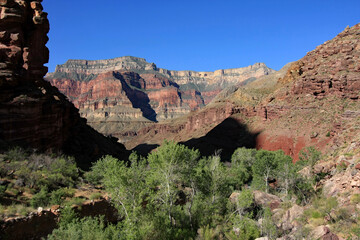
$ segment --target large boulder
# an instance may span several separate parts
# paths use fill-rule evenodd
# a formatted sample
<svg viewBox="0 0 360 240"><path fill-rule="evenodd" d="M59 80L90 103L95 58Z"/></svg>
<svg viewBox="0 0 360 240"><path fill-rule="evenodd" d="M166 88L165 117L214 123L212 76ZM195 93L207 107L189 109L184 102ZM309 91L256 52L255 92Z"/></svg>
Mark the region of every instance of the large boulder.
<svg viewBox="0 0 360 240"><path fill-rule="evenodd" d="M254 199L256 204L261 206L264 207L270 207L271 210L273 210L279 207L281 203L282 202L280 198L274 195L270 194L260 191L255 191L253 192L254 196Z"/></svg>
<svg viewBox="0 0 360 240"><path fill-rule="evenodd" d="M321 225L321 226L316 227L310 234L312 238L313 239L330 240L339 240L339 237L331 232L328 226Z"/></svg>

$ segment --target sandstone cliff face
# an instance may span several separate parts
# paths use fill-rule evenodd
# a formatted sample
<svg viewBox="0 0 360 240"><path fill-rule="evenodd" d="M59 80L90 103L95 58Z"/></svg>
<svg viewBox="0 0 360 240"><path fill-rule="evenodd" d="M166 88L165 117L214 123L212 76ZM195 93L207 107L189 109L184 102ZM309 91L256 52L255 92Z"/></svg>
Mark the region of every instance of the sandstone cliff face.
<svg viewBox="0 0 360 240"><path fill-rule="evenodd" d="M88 82L96 78L97 76L105 73L130 71L136 73L144 80L143 84L136 87L146 90L159 90L165 87L173 86L179 89L184 95L184 102L191 102L190 110L195 110L208 103L224 88L231 85L239 84L247 80L251 80L275 72L262 63L257 63L248 67L232 69L219 70L212 72L176 71L159 68L153 63L148 63L145 59L127 56L118 58L106 60L89 61L83 60L68 60L65 64L57 66L55 72L48 74L46 78L55 86L61 88L61 81L71 80ZM64 89L67 96L71 96L71 90ZM189 90L197 93L189 94ZM158 111L166 111L166 109L162 109ZM192 101L187 101L191 98ZM200 101L201 98L205 99Z"/></svg>
<svg viewBox="0 0 360 240"><path fill-rule="evenodd" d="M212 72L180 71L176 71L159 68L153 63L149 63L144 60L146 59L128 56L105 60L97 60L93 61L83 60L70 60L63 64L57 66L54 73L49 74L49 77L58 76L64 74L71 74L81 76L97 75L97 74L114 71L132 71L140 74L144 78L148 75L155 74L160 75L175 82L180 85L185 85L191 83L199 85L202 84L210 85L217 84L235 84L251 78L255 78L275 72L275 71L269 68L263 63L257 63L248 67L229 69L223 69Z"/></svg>
<svg viewBox="0 0 360 240"><path fill-rule="evenodd" d="M163 77L152 74L145 74L143 79L139 74L132 72L115 72L99 73L94 79L87 81L78 81L70 79L49 79L51 84L58 87L60 91L66 94L76 107L80 109L81 116L86 118L91 126L104 134L113 136L124 142L136 135L137 130L148 125L158 120L173 118L187 113L192 110L197 109L204 104L202 98L194 92L189 91L182 93L176 84Z"/></svg>
<svg viewBox="0 0 360 240"><path fill-rule="evenodd" d="M318 47L299 61L286 65L281 71L260 78L242 87L226 89L205 108L186 116L183 122L191 122L192 127L188 132L179 121L170 121L158 126L149 126L138 132L138 136L126 144L132 147L142 142L149 144L159 144L165 139L172 139L184 142L191 146L198 146L198 139L217 148L226 150L226 147L220 144L214 145L214 140L209 136L218 124L230 118L238 122L240 127L243 123L249 131L240 131L236 139L231 132L217 131L219 139L234 139L226 144L232 144L236 147L247 146L244 138L248 138L249 144L256 135L256 141L253 147L271 150L281 149L296 160L301 149L306 146L314 146L323 151L330 152L339 147L341 142L348 141L359 132L359 117L357 113L360 106L359 98L360 84L359 60L360 23L347 29L332 40ZM201 122L205 110L214 112L213 108L223 109L227 106L231 106L228 114L219 114L215 122L197 125L196 121Z"/></svg>
<svg viewBox="0 0 360 240"><path fill-rule="evenodd" d="M88 164L91 159L95 159L105 153L112 153L119 156L123 152L123 147L102 136L86 125L86 120L80 118L78 111L66 98L47 82L42 79L48 69L42 65L48 61L49 52L45 45L48 40L49 23L41 5L41 1L25 1L3 0L0 4L0 111L0 140L2 144L18 144L42 150L62 151L68 154L75 155L81 163Z"/></svg>
<svg viewBox="0 0 360 240"><path fill-rule="evenodd" d="M65 64L57 66L56 71L47 75L46 79L68 97L80 111L81 115L87 119L90 125L102 133L117 137L122 143L131 139L141 127L148 126L151 122L177 118L190 112L201 108L208 103L226 86L240 83L246 80L269 74L274 71L260 63L244 68L220 70L213 72L174 71L158 68L152 63L148 63L145 59L132 57L123 57L114 59L94 61L78 60L69 60Z"/></svg>

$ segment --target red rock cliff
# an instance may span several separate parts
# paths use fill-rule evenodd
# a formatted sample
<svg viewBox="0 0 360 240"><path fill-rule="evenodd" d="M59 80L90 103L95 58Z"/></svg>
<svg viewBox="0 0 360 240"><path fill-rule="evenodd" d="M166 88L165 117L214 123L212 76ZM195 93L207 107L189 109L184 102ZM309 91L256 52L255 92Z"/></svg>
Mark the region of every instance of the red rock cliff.
<svg viewBox="0 0 360 240"><path fill-rule="evenodd" d="M86 125L85 119L81 119L77 109L56 89L42 79L48 69L42 65L48 61L49 52L45 45L48 40L49 23L40 1L30 1L0 0L0 7L0 127L0 140L2 144L18 144L42 150L52 149L74 155L85 164L91 159L95 159L106 153L117 155L123 152L123 147L102 136Z"/></svg>

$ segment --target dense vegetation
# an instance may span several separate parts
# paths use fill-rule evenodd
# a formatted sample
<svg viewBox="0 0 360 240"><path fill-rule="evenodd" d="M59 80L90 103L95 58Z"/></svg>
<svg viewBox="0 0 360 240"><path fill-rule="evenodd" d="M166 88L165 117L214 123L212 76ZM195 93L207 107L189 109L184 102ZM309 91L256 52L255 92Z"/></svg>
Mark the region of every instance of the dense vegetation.
<svg viewBox="0 0 360 240"><path fill-rule="evenodd" d="M201 157L198 151L172 142L164 142L164 144L145 158L140 157L135 152L130 156L128 164L110 156L105 156L92 166L92 170L86 174L86 178L94 184L101 184L111 196L112 201L115 205L123 219L118 226L109 225L110 230L104 227L103 233L110 238L119 239L211 239L216 238L239 239L254 239L261 236L267 236L272 239L280 234L271 219L271 210L266 206L260 206L255 203L252 191L257 190L280 194L284 199L297 199L299 204L306 203L312 195L311 181L297 173L301 165L294 165L291 158L280 151L273 152L267 151L241 148L236 150L232 157L231 166L226 166L216 154L210 157ZM96 222L102 224L100 219L86 220L76 220L67 225L64 225L53 233L51 239L70 239L66 237L68 232L78 232L89 224ZM238 193L234 201L229 201L229 197L234 192ZM79 238L72 237L71 239L83 239L79 234ZM263 224L257 224L260 218ZM98 232L98 227L93 229ZM308 160L304 159L303 164Z"/></svg>
<svg viewBox="0 0 360 240"><path fill-rule="evenodd" d="M360 229L352 226L358 222L346 209L339 207L336 198L323 198L320 190L316 191L315 184L324 176L315 173L314 166L323 156L313 147L305 148L300 155L300 161L293 165L292 159L281 151L272 151L239 148L233 154L230 162L223 163L218 154L208 157L201 157L199 151L171 142L165 142L145 158L132 153L127 161L121 161L110 156L105 156L94 163L90 171L84 173L78 170L73 159L62 156L52 156L27 152L18 148L9 150L0 156L0 175L2 183L7 182L0 190L0 201L8 200L19 201L21 205L2 206L0 214L10 215L14 210L26 214L24 209L59 204L63 206L61 211L59 225L48 238L53 239L255 239L264 235L273 240L288 233L277 227L269 205L257 202L254 193L274 194L281 198L284 211L295 204L306 206L304 214L298 219L298 239L309 235L308 223L316 226L325 224L324 219L328 219L340 233L344 228L351 229L353 234L359 233ZM111 197L112 202L119 212L119 221L116 225L107 223L104 218L79 218L70 205L82 203L74 196L75 190L85 184L103 188ZM100 198L102 193L94 192L88 199ZM351 201L358 203L360 198L355 195Z"/></svg>
<svg viewBox="0 0 360 240"><path fill-rule="evenodd" d="M38 207L45 207L49 205L60 204L68 197L72 197L75 191L74 187L79 181L79 171L73 158L60 155L52 155L40 154L19 148L13 148L0 155L0 218L5 215L9 216L24 215Z"/></svg>

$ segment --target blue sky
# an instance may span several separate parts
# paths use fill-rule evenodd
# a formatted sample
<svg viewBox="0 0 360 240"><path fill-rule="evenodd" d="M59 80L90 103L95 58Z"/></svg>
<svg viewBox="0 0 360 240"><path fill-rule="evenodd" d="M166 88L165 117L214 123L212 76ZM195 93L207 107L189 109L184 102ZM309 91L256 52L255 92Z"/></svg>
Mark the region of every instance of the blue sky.
<svg viewBox="0 0 360 240"><path fill-rule="evenodd" d="M44 10L49 13L50 26L49 41L47 45L50 51L49 71L54 71L56 65L64 63L69 59L85 59L92 60L113 58L123 56L134 56L144 58L160 67L173 70L213 71L219 69L242 67L250 65L256 62L264 62L270 67L278 70L287 63L301 58L318 45L333 38L348 25L352 26L360 22L360 0L304 0L300 1L278 0L253 0L249 1L231 0L180 0L170 0L166 1L154 0L45 0L43 4Z"/></svg>

